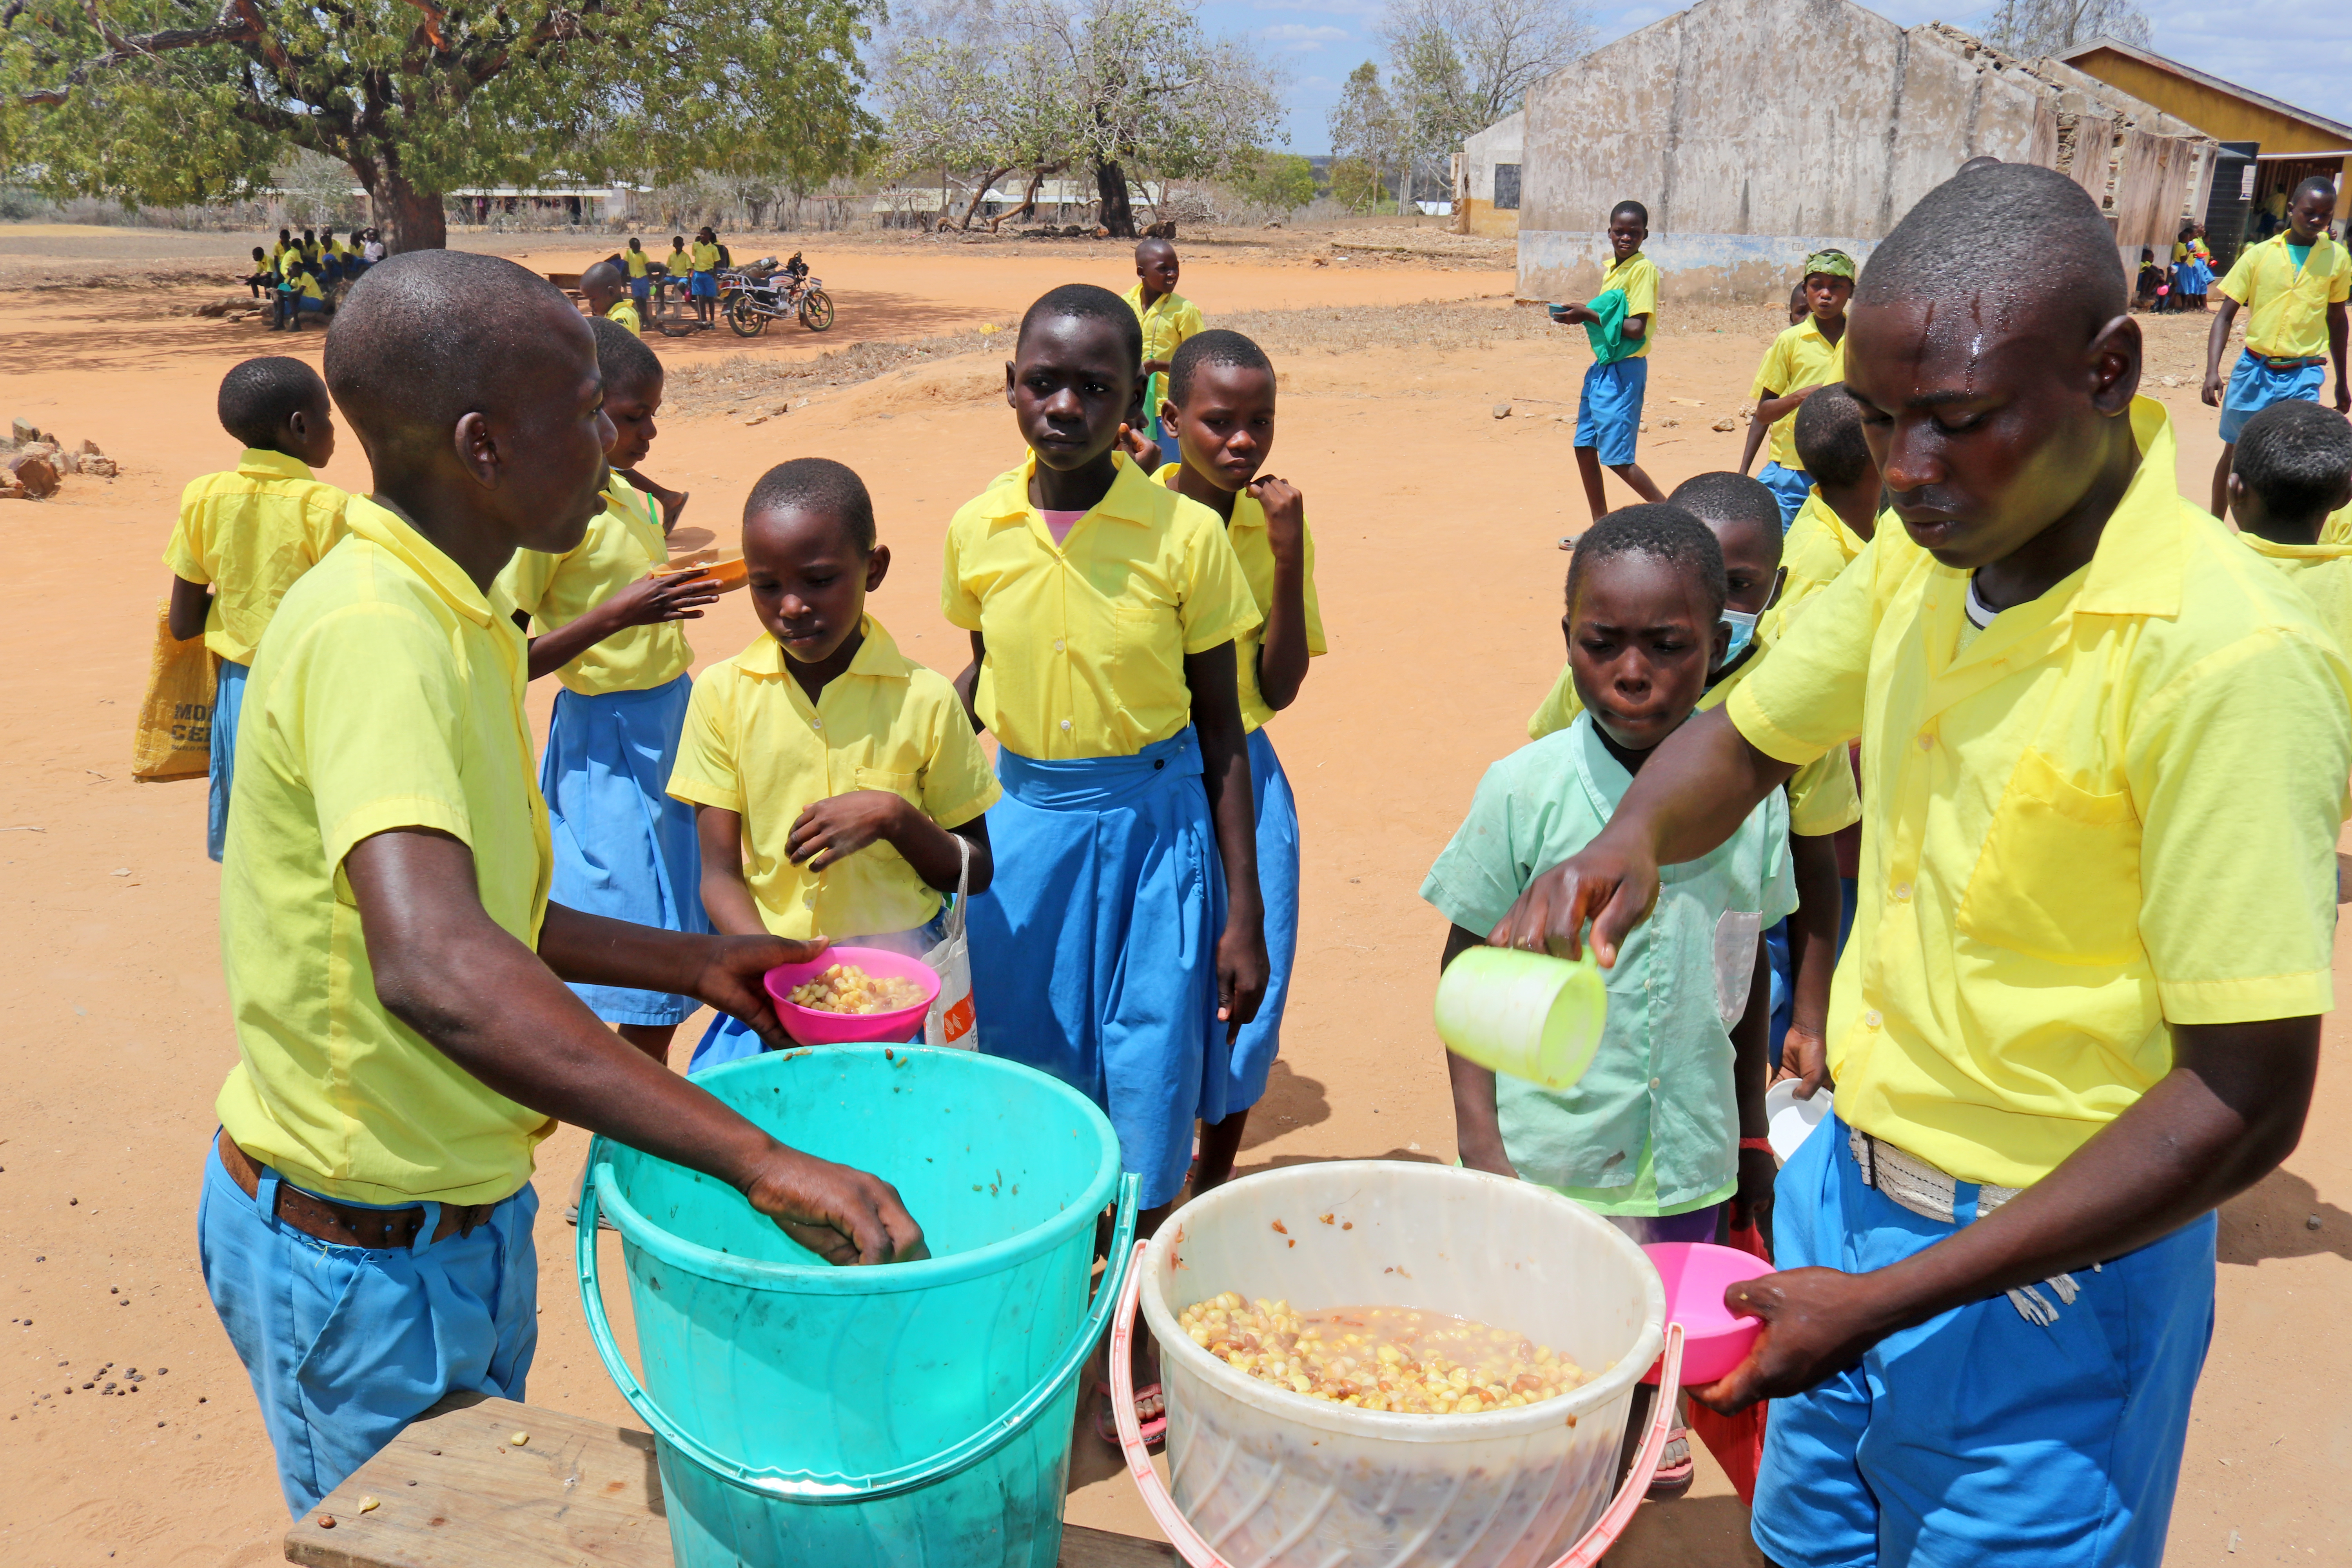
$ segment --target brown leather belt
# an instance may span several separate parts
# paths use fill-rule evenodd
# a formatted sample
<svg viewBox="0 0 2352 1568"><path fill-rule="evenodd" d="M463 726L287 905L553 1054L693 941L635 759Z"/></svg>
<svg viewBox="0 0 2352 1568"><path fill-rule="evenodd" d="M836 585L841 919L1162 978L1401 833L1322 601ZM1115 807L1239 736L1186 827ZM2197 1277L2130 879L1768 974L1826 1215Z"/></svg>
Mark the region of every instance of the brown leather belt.
<svg viewBox="0 0 2352 1568"><path fill-rule="evenodd" d="M380 1209L343 1204L301 1191L280 1180L277 1187L276 1216L304 1234L336 1245L378 1249L407 1249L413 1247L425 1212L422 1205L399 1209ZM225 1169L247 1196L257 1197L260 1168L224 1130L217 1136L217 1149ZM467 1234L488 1218L496 1204L441 1206L440 1219L431 1240L436 1243L454 1235Z"/></svg>

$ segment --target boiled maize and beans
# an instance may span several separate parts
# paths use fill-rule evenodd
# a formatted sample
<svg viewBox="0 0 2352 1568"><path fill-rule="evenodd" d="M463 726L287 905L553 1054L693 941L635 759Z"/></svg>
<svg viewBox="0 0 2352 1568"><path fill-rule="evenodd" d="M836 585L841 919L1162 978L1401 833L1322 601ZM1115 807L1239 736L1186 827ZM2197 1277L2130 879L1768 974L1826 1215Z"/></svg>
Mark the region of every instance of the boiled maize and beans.
<svg viewBox="0 0 2352 1568"><path fill-rule="evenodd" d="M789 999L798 1005L822 1011L857 1015L894 1011L919 1005L924 999L923 988L911 980L892 976L872 976L855 965L835 964L792 990Z"/></svg>
<svg viewBox="0 0 2352 1568"><path fill-rule="evenodd" d="M1391 1307L1346 1307L1300 1312L1285 1300L1246 1300L1232 1291L1185 1308L1178 1323L1192 1341L1240 1372L1307 1396L1364 1409L1427 1414L1474 1414L1528 1405L1565 1394L1592 1379L1571 1360L1516 1333L1445 1314Z"/></svg>

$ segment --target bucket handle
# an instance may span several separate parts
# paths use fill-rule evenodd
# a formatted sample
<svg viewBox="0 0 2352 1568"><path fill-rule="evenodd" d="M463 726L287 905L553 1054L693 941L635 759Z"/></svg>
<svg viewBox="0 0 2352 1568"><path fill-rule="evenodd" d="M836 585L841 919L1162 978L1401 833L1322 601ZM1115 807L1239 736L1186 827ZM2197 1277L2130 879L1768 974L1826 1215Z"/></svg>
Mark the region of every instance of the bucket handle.
<svg viewBox="0 0 2352 1568"><path fill-rule="evenodd" d="M596 1245L597 1181L588 1181L582 1190L576 1254L583 1302L593 1342L624 1398L659 1438L715 1476L746 1489L798 1502L815 1504L866 1502L906 1494L950 1478L989 1458L1029 1426L1091 1354L1120 1296L1133 1253L1140 1177L1123 1173L1118 1188L1117 1213L1108 1271L1084 1321L1045 1374L1007 1410L954 1446L910 1465L861 1476L778 1469L747 1464L719 1452L685 1430L658 1405L620 1354L603 1300ZM592 1146L588 1162L593 1173L605 1141L600 1136Z"/></svg>
<svg viewBox="0 0 2352 1568"><path fill-rule="evenodd" d="M1109 1362L1112 1408L1127 1465L1148 1510L1185 1562L1196 1568L1235 1568L1189 1523L1154 1469L1135 1415L1131 1357L1147 1242L1137 1242L1110 1331ZM1638 1510L1667 1440L1676 1403L1673 1398L1654 1399L1649 1426L1624 1481L1598 1521L1551 1568L1595 1568ZM1681 1323L1670 1321L1664 1330L1664 1387L1678 1387L1685 1336Z"/></svg>

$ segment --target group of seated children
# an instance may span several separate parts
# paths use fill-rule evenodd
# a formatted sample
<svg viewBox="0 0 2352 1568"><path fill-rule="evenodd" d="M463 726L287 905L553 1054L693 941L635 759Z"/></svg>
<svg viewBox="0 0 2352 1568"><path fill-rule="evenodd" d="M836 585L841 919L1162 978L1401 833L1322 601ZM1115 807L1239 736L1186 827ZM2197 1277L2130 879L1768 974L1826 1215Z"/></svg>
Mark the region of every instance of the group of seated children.
<svg viewBox="0 0 2352 1568"><path fill-rule="evenodd" d="M244 280L253 299L272 299L276 308L270 330L299 330L304 314L330 316L339 284L356 279L385 255L385 247L373 227L355 231L348 240L338 238L331 226L320 230L303 229L298 240L288 227L279 229L277 246L267 251L257 246L250 252L255 270Z"/></svg>

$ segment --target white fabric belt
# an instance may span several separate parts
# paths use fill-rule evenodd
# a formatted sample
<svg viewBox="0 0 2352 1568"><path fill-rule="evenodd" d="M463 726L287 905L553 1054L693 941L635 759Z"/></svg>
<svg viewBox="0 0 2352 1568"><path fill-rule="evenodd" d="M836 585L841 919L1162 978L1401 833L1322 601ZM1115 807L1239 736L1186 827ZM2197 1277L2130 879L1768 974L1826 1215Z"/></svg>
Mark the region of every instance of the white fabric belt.
<svg viewBox="0 0 2352 1568"><path fill-rule="evenodd" d="M1864 1184L1912 1213L1938 1223L1958 1225L1957 1191L1959 1180L1929 1163L1851 1126L1848 1142ZM2036 1286L2024 1286L2007 1291L2009 1300L2027 1321L2045 1327L2057 1320L2059 1311ZM1975 1215L1980 1218L2017 1197L2025 1189L1991 1184L1979 1184ZM2059 1305L2072 1305L2081 1288L2071 1274L2061 1274L2043 1281L2059 1299Z"/></svg>

